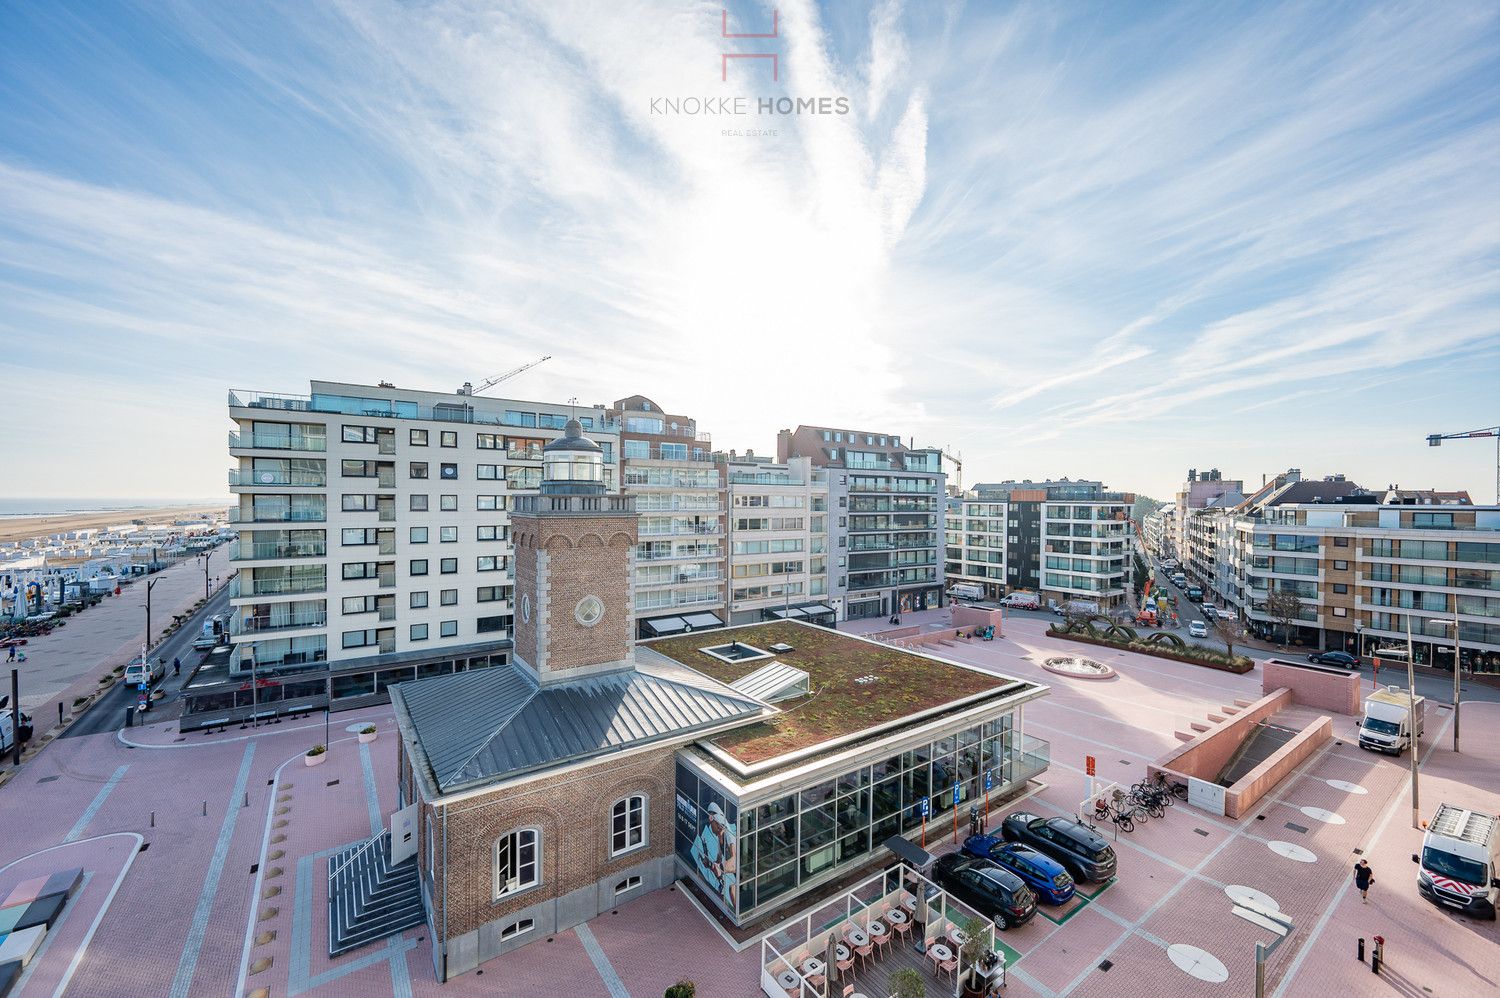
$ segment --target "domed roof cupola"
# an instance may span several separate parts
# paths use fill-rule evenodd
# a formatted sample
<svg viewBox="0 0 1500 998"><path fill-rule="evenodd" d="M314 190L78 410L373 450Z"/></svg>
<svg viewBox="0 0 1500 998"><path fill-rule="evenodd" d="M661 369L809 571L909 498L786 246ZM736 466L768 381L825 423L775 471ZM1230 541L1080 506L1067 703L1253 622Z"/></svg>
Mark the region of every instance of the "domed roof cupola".
<svg viewBox="0 0 1500 998"><path fill-rule="evenodd" d="M562 436L545 445L543 449L543 479L541 485L541 494L564 495L599 495L605 492L603 473L603 452L599 444L583 436L582 426L575 417L567 422Z"/></svg>

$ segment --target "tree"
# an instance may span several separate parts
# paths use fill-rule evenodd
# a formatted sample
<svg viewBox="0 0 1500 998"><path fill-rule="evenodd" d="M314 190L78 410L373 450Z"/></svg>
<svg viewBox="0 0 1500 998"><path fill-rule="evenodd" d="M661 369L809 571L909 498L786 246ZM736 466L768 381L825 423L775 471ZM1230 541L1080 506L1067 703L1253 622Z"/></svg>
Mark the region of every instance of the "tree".
<svg viewBox="0 0 1500 998"><path fill-rule="evenodd" d="M1300 599L1292 593L1272 587L1268 592L1264 606L1265 612L1282 627L1282 645L1289 644L1289 630L1292 623L1300 617L1302 606Z"/></svg>
<svg viewBox="0 0 1500 998"><path fill-rule="evenodd" d="M905 968L890 975L888 982L888 987L890 998L926 998L925 984L922 977L915 969Z"/></svg>
<svg viewBox="0 0 1500 998"><path fill-rule="evenodd" d="M1234 644L1243 640L1247 636L1238 618L1227 618L1223 616L1216 616L1214 626L1216 637L1225 642L1229 656L1234 656Z"/></svg>
<svg viewBox="0 0 1500 998"><path fill-rule="evenodd" d="M691 980L684 979L671 986L665 991L664 998L694 998L696 991L695 985Z"/></svg>

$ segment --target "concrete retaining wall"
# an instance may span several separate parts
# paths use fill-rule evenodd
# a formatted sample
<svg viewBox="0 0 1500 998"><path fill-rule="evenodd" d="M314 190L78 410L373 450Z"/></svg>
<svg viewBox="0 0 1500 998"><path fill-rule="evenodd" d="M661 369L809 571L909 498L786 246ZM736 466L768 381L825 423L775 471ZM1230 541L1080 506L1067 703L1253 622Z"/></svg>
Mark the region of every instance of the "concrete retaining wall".
<svg viewBox="0 0 1500 998"><path fill-rule="evenodd" d="M1290 689L1295 703L1348 715L1358 715L1362 713L1360 694L1360 674L1313 665L1272 659L1263 663L1263 692L1281 688Z"/></svg>
<svg viewBox="0 0 1500 998"><path fill-rule="evenodd" d="M1213 782L1256 724L1276 713L1293 702L1291 690L1279 689L1236 714L1214 723L1203 733L1156 760L1148 769L1148 777L1159 769L1178 779L1174 782L1186 782L1187 776Z"/></svg>
<svg viewBox="0 0 1500 998"><path fill-rule="evenodd" d="M993 626L996 638L1003 636L1002 623L1003 615L1001 609L988 609L964 606L954 606L952 610L952 618L955 628L970 630L977 627Z"/></svg>
<svg viewBox="0 0 1500 998"><path fill-rule="evenodd" d="M1226 790L1225 797L1225 817L1237 819L1252 811L1261 799L1315 751L1332 740L1332 718L1324 714L1315 720L1260 764Z"/></svg>

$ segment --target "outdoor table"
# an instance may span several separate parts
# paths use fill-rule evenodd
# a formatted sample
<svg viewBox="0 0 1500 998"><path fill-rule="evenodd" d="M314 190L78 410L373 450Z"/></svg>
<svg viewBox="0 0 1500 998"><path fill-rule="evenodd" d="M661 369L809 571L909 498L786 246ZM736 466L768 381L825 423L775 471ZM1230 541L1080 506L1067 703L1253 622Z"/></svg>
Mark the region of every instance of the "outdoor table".
<svg viewBox="0 0 1500 998"><path fill-rule="evenodd" d="M882 921L876 920L871 923L869 929L870 936L877 939L884 937L889 930Z"/></svg>
<svg viewBox="0 0 1500 998"><path fill-rule="evenodd" d="M939 962L946 962L953 959L953 953L947 946L942 943L934 943L929 947L928 951L932 958Z"/></svg>
<svg viewBox="0 0 1500 998"><path fill-rule="evenodd" d="M908 913L901 909L897 909L890 912L888 916L892 923L897 924L904 924L909 921L909 917Z"/></svg>
<svg viewBox="0 0 1500 998"><path fill-rule="evenodd" d="M820 959L810 957L803 962L801 966L805 975L810 977L823 975L825 971L825 966Z"/></svg>
<svg viewBox="0 0 1500 998"><path fill-rule="evenodd" d="M847 946L843 944L837 944L835 950L836 958L840 961L848 961L851 957L851 952Z"/></svg>
<svg viewBox="0 0 1500 998"><path fill-rule="evenodd" d="M868 935L861 929L856 927L850 929L846 936L849 942L856 947L866 945L869 941Z"/></svg>
<svg viewBox="0 0 1500 998"><path fill-rule="evenodd" d="M786 990L791 990L800 989L801 985L801 978L793 971L789 969L780 972L777 977L778 983Z"/></svg>
<svg viewBox="0 0 1500 998"><path fill-rule="evenodd" d="M902 906L910 910L915 908L916 902L915 896L911 892L903 891L900 902Z"/></svg>
<svg viewBox="0 0 1500 998"><path fill-rule="evenodd" d="M946 934L949 941L953 943L955 947L961 948L968 940L967 933L957 926L950 926Z"/></svg>

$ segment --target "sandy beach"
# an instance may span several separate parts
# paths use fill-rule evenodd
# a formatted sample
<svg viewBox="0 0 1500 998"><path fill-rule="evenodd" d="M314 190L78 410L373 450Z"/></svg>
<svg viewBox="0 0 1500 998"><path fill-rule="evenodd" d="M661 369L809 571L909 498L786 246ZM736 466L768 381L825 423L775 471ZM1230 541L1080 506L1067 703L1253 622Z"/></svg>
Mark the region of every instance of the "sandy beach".
<svg viewBox="0 0 1500 998"><path fill-rule="evenodd" d="M35 516L0 517L0 542L16 541L82 529L101 528L138 521L147 524L171 523L175 520L203 513L222 512L227 504L164 507Z"/></svg>

